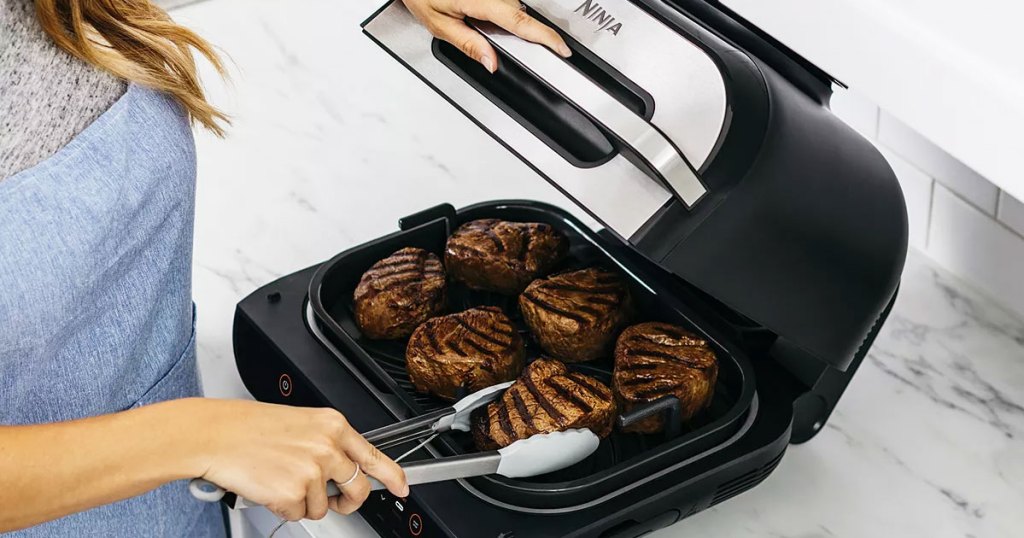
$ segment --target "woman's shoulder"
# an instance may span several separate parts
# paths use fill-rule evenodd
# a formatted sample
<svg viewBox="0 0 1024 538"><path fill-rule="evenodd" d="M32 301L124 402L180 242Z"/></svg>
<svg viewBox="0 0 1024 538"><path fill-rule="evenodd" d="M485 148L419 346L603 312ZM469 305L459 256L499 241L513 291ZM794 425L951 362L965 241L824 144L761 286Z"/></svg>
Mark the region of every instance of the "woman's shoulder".
<svg viewBox="0 0 1024 538"><path fill-rule="evenodd" d="M112 75L85 63L57 47L44 31L35 16L34 3L30 0L0 0L0 49L0 115L5 127L0 134L0 181L37 164L53 155L89 126L125 94L128 84Z"/></svg>

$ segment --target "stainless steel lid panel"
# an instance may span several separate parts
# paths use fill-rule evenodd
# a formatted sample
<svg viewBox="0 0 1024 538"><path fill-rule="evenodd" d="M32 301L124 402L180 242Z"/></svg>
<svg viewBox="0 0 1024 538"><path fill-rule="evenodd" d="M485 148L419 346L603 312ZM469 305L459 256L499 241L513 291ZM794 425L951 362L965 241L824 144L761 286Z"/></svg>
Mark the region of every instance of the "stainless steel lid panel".
<svg viewBox="0 0 1024 538"><path fill-rule="evenodd" d="M697 203L705 190L695 173L710 157L724 129L727 116L725 84L715 63L704 51L625 0L611 0L602 4L544 0L530 3L530 7L557 24L578 25L580 33L573 34L576 39L616 70L629 70L629 78L653 97L654 108L649 122L616 106L615 101L595 92L596 86L549 52L537 50L535 45L504 39L494 32L491 37L530 67L561 81L559 91L573 98L585 94L591 97L589 106L580 106L610 131L618 131L621 142L643 156L649 165L674 187L681 201L689 206ZM598 166L582 167L566 159L445 65L433 54L433 37L416 22L400 2L393 2L363 26L366 32L471 117L622 238L630 238L664 205L673 199L673 193L642 167L636 167L622 152ZM629 52L635 38L651 46L642 61ZM594 23L613 16L619 22L604 29ZM674 98L682 88L687 99Z"/></svg>

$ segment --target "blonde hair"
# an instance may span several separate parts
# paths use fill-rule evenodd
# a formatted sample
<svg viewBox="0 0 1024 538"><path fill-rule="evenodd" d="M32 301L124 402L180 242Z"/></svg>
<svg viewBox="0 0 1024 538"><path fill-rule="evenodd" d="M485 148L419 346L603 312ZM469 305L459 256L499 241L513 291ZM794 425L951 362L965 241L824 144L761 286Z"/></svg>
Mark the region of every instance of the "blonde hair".
<svg viewBox="0 0 1024 538"><path fill-rule="evenodd" d="M81 60L105 70L120 78L170 94L186 109L192 121L199 123L219 136L223 136L228 117L208 102L203 91L192 54L192 48L205 57L223 77L224 66L210 44L192 31L172 21L165 11L147 0L35 0L37 16L43 29L59 47Z"/></svg>

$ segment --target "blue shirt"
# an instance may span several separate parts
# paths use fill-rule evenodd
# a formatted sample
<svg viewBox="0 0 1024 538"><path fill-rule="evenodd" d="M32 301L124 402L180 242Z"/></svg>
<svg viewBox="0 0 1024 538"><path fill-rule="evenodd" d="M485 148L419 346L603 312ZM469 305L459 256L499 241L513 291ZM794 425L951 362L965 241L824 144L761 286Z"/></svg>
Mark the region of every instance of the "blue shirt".
<svg viewBox="0 0 1024 538"><path fill-rule="evenodd" d="M134 85L113 106L51 158L0 182L0 425L56 422L120 411L154 402L200 394L195 354L194 307L190 295L195 183L195 150L187 113L169 96ZM225 535L219 507L192 499L184 482L169 484L141 496L63 518L12 534L16 536L74 537L97 536L172 536L217 537ZM75 458L75 447L68 446L67 457Z"/></svg>

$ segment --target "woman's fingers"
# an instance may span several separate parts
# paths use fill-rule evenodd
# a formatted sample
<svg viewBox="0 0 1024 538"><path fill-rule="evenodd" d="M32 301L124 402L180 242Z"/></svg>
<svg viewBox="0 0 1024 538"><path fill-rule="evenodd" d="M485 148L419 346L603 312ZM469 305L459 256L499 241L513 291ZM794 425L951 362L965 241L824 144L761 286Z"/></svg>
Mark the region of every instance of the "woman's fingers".
<svg viewBox="0 0 1024 538"><path fill-rule="evenodd" d="M278 501L267 504L268 509L280 518L289 521L299 521L305 517L307 508L306 501L307 492L296 490L294 494L288 495Z"/></svg>
<svg viewBox="0 0 1024 538"><path fill-rule="evenodd" d="M493 48L484 36L466 24L463 20L440 14L441 19L435 22L432 26L436 37L452 44L468 56L483 65L490 73L494 73L497 68L497 56Z"/></svg>
<svg viewBox="0 0 1024 538"><path fill-rule="evenodd" d="M352 476L351 472L343 478L339 477L335 478L335 482L339 485L342 495L338 497L332 497L330 500L330 508L335 511L346 515L350 514L359 508L369 496L371 489L371 485L365 474L359 471L357 476L350 482L346 483Z"/></svg>
<svg viewBox="0 0 1024 538"><path fill-rule="evenodd" d="M360 465L362 471L376 478L387 487L390 492L400 497L408 497L409 490L404 471L400 466L367 441L360 434L345 435L342 447L349 458ZM362 478L368 489L369 483L363 476ZM347 476L340 479L343 481L349 479Z"/></svg>
<svg viewBox="0 0 1024 538"><path fill-rule="evenodd" d="M305 519L319 520L326 516L329 505L326 489L326 481L322 476L310 482L307 489L305 501Z"/></svg>
<svg viewBox="0 0 1024 538"><path fill-rule="evenodd" d="M517 5L508 2L500 1L463 0L458 4L462 12L467 16L477 19L490 21L521 38L533 42L542 44L564 57L571 56L571 51L562 38L555 30L535 19Z"/></svg>

